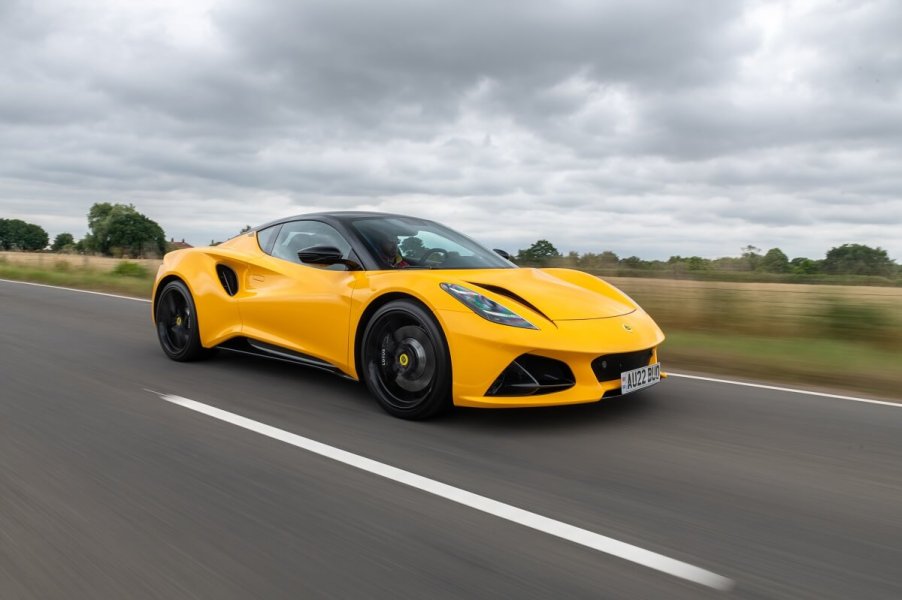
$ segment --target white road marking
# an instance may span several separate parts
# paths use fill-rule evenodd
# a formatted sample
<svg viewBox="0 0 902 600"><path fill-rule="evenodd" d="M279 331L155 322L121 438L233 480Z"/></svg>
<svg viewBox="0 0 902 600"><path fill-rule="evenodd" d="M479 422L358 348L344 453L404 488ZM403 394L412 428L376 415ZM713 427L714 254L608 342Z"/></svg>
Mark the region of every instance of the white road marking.
<svg viewBox="0 0 902 600"><path fill-rule="evenodd" d="M726 591L732 588L734 581L709 571L624 542L525 510L370 459L328 445L218 408L182 397L146 390L158 395L166 401L336 461L492 515L623 559L655 570L717 590Z"/></svg>
<svg viewBox="0 0 902 600"><path fill-rule="evenodd" d="M839 395L819 392L808 390L745 382L715 378L675 373L668 371L667 376L733 385L743 386L806 395L810 395L866 403L876 404L902 408L902 403L891 402L844 395ZM152 300L79 289L6 279L0 279L0 282L15 283L34 286L109 297L148 303Z"/></svg>
<svg viewBox="0 0 902 600"><path fill-rule="evenodd" d="M859 402L883 405L902 408L902 403L893 402L819 392L801 389L789 388L777 386L721 379L716 378L683 374L668 372L668 376L702 381L749 387L777 391L785 392Z"/></svg>
<svg viewBox="0 0 902 600"><path fill-rule="evenodd" d="M38 283L4 279L0 279L0 282L14 283L39 287L63 290L101 296L150 303L150 299L139 298L113 294L65 287Z"/></svg>

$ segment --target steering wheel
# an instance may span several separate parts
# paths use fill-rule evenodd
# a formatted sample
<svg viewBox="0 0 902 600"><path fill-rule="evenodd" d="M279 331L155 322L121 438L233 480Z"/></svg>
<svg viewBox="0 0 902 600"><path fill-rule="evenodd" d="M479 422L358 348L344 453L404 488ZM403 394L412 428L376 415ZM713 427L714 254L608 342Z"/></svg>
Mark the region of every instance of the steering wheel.
<svg viewBox="0 0 902 600"><path fill-rule="evenodd" d="M420 259L420 263L426 265L439 265L445 262L447 258L448 252L441 248L431 248L426 251ZM434 255L440 255L440 259L430 261L430 258Z"/></svg>

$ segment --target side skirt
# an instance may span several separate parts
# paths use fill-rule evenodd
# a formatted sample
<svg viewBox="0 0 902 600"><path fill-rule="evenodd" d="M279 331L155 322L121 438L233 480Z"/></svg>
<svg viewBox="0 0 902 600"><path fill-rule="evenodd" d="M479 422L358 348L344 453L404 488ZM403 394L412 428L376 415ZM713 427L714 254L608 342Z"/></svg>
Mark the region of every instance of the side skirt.
<svg viewBox="0 0 902 600"><path fill-rule="evenodd" d="M216 346L223 350L236 353L266 358L326 371L352 381L358 381L332 364L317 358L279 346L243 337L236 337Z"/></svg>

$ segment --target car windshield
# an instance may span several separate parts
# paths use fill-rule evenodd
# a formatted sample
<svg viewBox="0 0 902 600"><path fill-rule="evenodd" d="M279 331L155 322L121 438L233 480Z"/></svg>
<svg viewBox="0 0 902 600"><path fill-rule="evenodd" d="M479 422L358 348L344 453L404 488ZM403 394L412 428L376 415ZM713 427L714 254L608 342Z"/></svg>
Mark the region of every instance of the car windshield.
<svg viewBox="0 0 902 600"><path fill-rule="evenodd" d="M406 268L463 269L512 268L516 266L494 252L485 248L463 235L432 221L403 217L369 217L354 220L349 224L367 246L382 268L391 269Z"/></svg>

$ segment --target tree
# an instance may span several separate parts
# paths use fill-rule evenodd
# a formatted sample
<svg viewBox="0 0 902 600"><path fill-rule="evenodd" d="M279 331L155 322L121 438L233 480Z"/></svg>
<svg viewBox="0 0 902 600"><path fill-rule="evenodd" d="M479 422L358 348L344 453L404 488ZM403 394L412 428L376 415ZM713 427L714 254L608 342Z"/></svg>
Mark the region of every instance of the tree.
<svg viewBox="0 0 902 600"><path fill-rule="evenodd" d="M790 262L790 269L793 274L801 274L806 275L818 273L820 269L818 262L804 257L795 257Z"/></svg>
<svg viewBox="0 0 902 600"><path fill-rule="evenodd" d="M762 258L760 254L761 249L750 244L743 248L742 249L742 257L747 265L747 270L756 270L761 259Z"/></svg>
<svg viewBox="0 0 902 600"><path fill-rule="evenodd" d="M636 256L631 256L620 260L622 265L631 269L640 269L646 267L647 263L640 258Z"/></svg>
<svg viewBox="0 0 902 600"><path fill-rule="evenodd" d="M43 228L35 224L27 223L18 219L0 219L0 250L15 250L36 251L45 249L49 242L49 236Z"/></svg>
<svg viewBox="0 0 902 600"><path fill-rule="evenodd" d="M865 245L852 243L835 247L828 251L823 264L823 269L826 273L837 274L890 276L896 271L896 265L888 256L887 252L881 248L872 248Z"/></svg>
<svg viewBox="0 0 902 600"><path fill-rule="evenodd" d="M132 256L161 255L165 253L166 243L165 233L157 223L137 211L133 205L102 203L95 203L88 212L88 222L91 232L84 240L85 246L90 250L107 255L128 255Z"/></svg>
<svg viewBox="0 0 902 600"><path fill-rule="evenodd" d="M545 264L549 259L561 257L561 253L547 240L542 239L535 242L527 250L519 249L517 257L517 262L537 264Z"/></svg>
<svg viewBox="0 0 902 600"><path fill-rule="evenodd" d="M73 235L69 233L61 233L56 236L50 250L57 252L65 251L68 248L74 248L75 242Z"/></svg>
<svg viewBox="0 0 902 600"><path fill-rule="evenodd" d="M789 260L785 253L778 248L772 248L760 259L757 266L757 270L770 273L787 273L790 269Z"/></svg>
<svg viewBox="0 0 902 600"><path fill-rule="evenodd" d="M698 256L692 256L687 259L687 265L689 271L704 271L709 269L710 263L708 260Z"/></svg>
<svg viewBox="0 0 902 600"><path fill-rule="evenodd" d="M582 255L578 262L579 266L583 268L596 269L610 269L620 267L620 259L614 252L607 250L599 254L591 253L586 253Z"/></svg>

